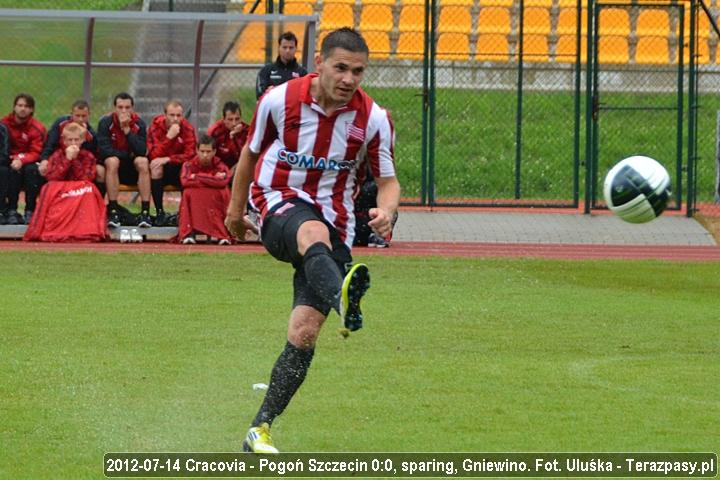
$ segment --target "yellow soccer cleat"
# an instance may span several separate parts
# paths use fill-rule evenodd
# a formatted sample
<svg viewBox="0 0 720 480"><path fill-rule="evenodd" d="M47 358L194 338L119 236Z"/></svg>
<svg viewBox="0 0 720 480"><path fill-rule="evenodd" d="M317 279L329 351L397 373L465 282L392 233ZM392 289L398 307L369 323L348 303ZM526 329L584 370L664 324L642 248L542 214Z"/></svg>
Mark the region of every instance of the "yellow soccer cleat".
<svg viewBox="0 0 720 480"><path fill-rule="evenodd" d="M367 265L363 264L356 264L350 268L344 279L341 294L340 310L341 318L344 327L350 331L355 331L362 328L363 318L360 306L360 301L370 287L370 278Z"/></svg>
<svg viewBox="0 0 720 480"><path fill-rule="evenodd" d="M274 446L270 432L270 428L267 423L263 423L259 426L250 428L243 443L243 451L259 454L278 454L279 450Z"/></svg>

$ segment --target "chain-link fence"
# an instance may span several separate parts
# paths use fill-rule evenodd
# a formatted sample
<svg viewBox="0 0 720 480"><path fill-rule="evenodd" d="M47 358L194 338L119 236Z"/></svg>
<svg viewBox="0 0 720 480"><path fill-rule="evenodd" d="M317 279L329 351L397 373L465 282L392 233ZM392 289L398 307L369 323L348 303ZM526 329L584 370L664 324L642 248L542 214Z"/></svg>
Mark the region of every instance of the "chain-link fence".
<svg viewBox="0 0 720 480"><path fill-rule="evenodd" d="M720 109L717 37L707 15L693 1L640 3L574 0L438 0L427 12L424 2L409 0L288 0L271 4L265 1L222 1L232 25L207 23L202 34L201 61L195 71L196 18L166 23L137 19L94 25L91 64L92 100L98 114L108 107L113 94L124 89L133 91L146 118L160 111L168 96L190 99L198 89L197 120L200 129L209 123L224 100L240 98L247 121L255 104L254 83L258 67L275 56L274 45L279 31L292 28L301 38L301 50L310 42L303 35L305 23L239 22L233 14L275 12L319 16L318 43L332 29L347 25L360 29L371 48L371 64L365 79L366 89L391 112L396 124L398 169L407 202L428 204L574 206L602 207L601 183L605 172L619 159L639 152L658 158L671 173L675 189L673 208L682 208L691 194L699 210L712 211L716 188L716 114ZM29 90L38 97L38 116L47 123L66 110L71 101L84 95L87 23L83 20L62 22L40 17L30 24L0 18L0 38L4 44L0 85L7 105L16 91ZM115 9L182 10L208 2L188 0L79 2L38 0L22 7ZM49 61L61 63L40 68L19 64L23 61ZM699 10L692 30L692 8ZM592 18L596 35L587 35ZM690 65L693 53L698 68ZM146 63L140 69L133 62Z"/></svg>

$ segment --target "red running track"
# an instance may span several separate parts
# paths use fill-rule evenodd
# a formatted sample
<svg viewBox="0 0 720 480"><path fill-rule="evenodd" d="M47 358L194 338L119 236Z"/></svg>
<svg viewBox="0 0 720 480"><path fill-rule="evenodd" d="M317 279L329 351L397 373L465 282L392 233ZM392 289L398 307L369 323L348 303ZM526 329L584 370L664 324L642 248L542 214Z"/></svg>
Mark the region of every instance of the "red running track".
<svg viewBox="0 0 720 480"><path fill-rule="evenodd" d="M360 247L354 249L356 256L370 255L403 256L491 257L521 257L575 260L610 259L652 259L674 261L720 261L720 247L716 246L616 245L579 244L475 243L412 242L394 242L391 248L383 249ZM63 244L43 243L15 241L1 241L0 250L31 251L58 251L67 252L90 251L110 253L128 252L139 253L170 253L179 254L199 252L208 253L231 253L235 254L264 253L264 248L259 244L247 244L227 246L207 245L183 245L160 242L150 242L139 244L121 244L116 242Z"/></svg>

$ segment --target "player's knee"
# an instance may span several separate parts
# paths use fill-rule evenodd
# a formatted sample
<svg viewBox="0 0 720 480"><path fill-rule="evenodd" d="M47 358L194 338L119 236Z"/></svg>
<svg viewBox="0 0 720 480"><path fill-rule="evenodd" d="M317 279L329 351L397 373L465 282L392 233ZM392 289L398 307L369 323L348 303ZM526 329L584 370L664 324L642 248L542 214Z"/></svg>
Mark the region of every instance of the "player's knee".
<svg viewBox="0 0 720 480"><path fill-rule="evenodd" d="M104 167L100 165L96 165L96 181L100 183L104 183L105 179L105 174L106 172Z"/></svg>
<svg viewBox="0 0 720 480"><path fill-rule="evenodd" d="M120 161L118 157L109 157L104 160L105 167L107 170L107 172L117 172L119 169Z"/></svg>
<svg viewBox="0 0 720 480"><path fill-rule="evenodd" d="M149 170L149 162L147 158L143 157L136 157L134 160L134 164L137 171L141 173L147 173Z"/></svg>
<svg viewBox="0 0 720 480"><path fill-rule="evenodd" d="M330 236L329 231L326 225L320 221L307 221L300 226L297 233L297 238L298 250L301 255L305 255L308 249L318 243L322 243L331 249Z"/></svg>

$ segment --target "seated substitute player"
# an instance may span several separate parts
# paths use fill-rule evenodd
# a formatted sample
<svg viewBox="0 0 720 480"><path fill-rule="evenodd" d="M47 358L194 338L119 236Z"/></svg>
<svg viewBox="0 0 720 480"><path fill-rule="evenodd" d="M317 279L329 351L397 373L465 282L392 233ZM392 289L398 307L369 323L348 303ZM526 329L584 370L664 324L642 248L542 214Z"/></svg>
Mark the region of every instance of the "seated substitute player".
<svg viewBox="0 0 720 480"><path fill-rule="evenodd" d="M27 241L102 241L106 236L106 224L104 199L93 183L96 176L96 157L81 146L86 140L86 129L81 124L71 123L65 126L62 133L62 146L49 156L46 173L47 183L43 186L38 201L38 210L32 218L24 237Z"/></svg>
<svg viewBox="0 0 720 480"><path fill-rule="evenodd" d="M151 226L151 219L149 214L150 196L150 177L149 162L146 156L146 126L142 119L134 112L134 99L130 94L123 92L115 96L113 102L113 111L100 119L97 131L99 156L106 169L105 176L108 200L108 226L117 227L122 225L121 209L117 201L118 197L120 184L137 185L141 199L141 211L137 218L137 226L146 228Z"/></svg>
<svg viewBox="0 0 720 480"><path fill-rule="evenodd" d="M36 200L44 181L38 167L38 163L46 135L46 130L42 123L34 118L35 104L34 98L26 93L20 93L15 98L12 112L0 120L7 128L9 136L9 167L7 202L6 223L10 225L29 223L36 205ZM25 194L25 205L24 218L17 213L19 194L24 188Z"/></svg>
<svg viewBox="0 0 720 480"><path fill-rule="evenodd" d="M223 118L211 125L207 133L214 138L217 150L217 155L231 170L231 174L234 174L236 164L237 164L241 150L247 140L249 125L242 121L241 108L237 102L230 101L225 103L223 107Z"/></svg>
<svg viewBox="0 0 720 480"><path fill-rule="evenodd" d="M93 128L89 123L90 111L89 104L84 100L77 100L72 105L70 114L58 117L48 131L47 137L40 157L39 170L41 175L45 176L47 171L47 165L50 155L59 148L64 149L64 145L62 142L62 134L64 127L71 123L77 123L86 129L85 140L82 144L81 148L90 152L94 157L98 158L97 140L97 136ZM104 166L98 162L96 168L96 174L95 181L96 185L100 191L101 195L105 195L105 186L104 182L105 172Z"/></svg>
<svg viewBox="0 0 720 480"><path fill-rule="evenodd" d="M260 100L250 128L249 141L243 149L234 179L226 223L230 232L240 238L251 224L244 214L249 191L254 205L262 214L261 239L266 249L278 260L291 263L294 268L294 305L290 317L286 344L273 368L264 401L252 423L244 442L244 450L259 453L277 453L270 435L269 426L284 410L304 380L314 354L314 347L322 326L331 309L339 313L347 333L362 327L361 299L369 287L369 274L366 265L357 264L345 271L352 261L351 250L354 232L353 197L364 174L365 162L369 162L378 186L377 207L369 211L370 226L379 236L388 237L392 229L391 221L399 205L400 186L395 175L393 152L394 132L388 113L380 107L359 87L368 63L368 47L362 36L352 28L343 28L327 34L315 59L317 73L290 81L267 92ZM314 128L297 128L301 121Z"/></svg>
<svg viewBox="0 0 720 480"><path fill-rule="evenodd" d="M0 123L0 225L5 225L8 206L8 193L10 169L9 164L9 135L6 126L2 123Z"/></svg>
<svg viewBox="0 0 720 480"><path fill-rule="evenodd" d="M178 236L184 244L196 244L195 234L203 234L210 238L218 239L219 245L227 245L231 243L229 233L223 222L230 198L230 194L227 187L231 179L230 170L216 155L215 139L208 135L202 135L197 143L197 156L182 165L181 178L183 190L178 222Z"/></svg>
<svg viewBox="0 0 720 480"><path fill-rule="evenodd" d="M156 210L155 226L169 225L169 219L164 210L163 204L164 190L164 185L174 185L181 188L180 177L180 171L184 162L188 161L194 157L196 144L195 129L184 117L182 103L172 100L165 105L164 113L155 117L148 130L148 153L150 160L151 182L152 195Z"/></svg>

